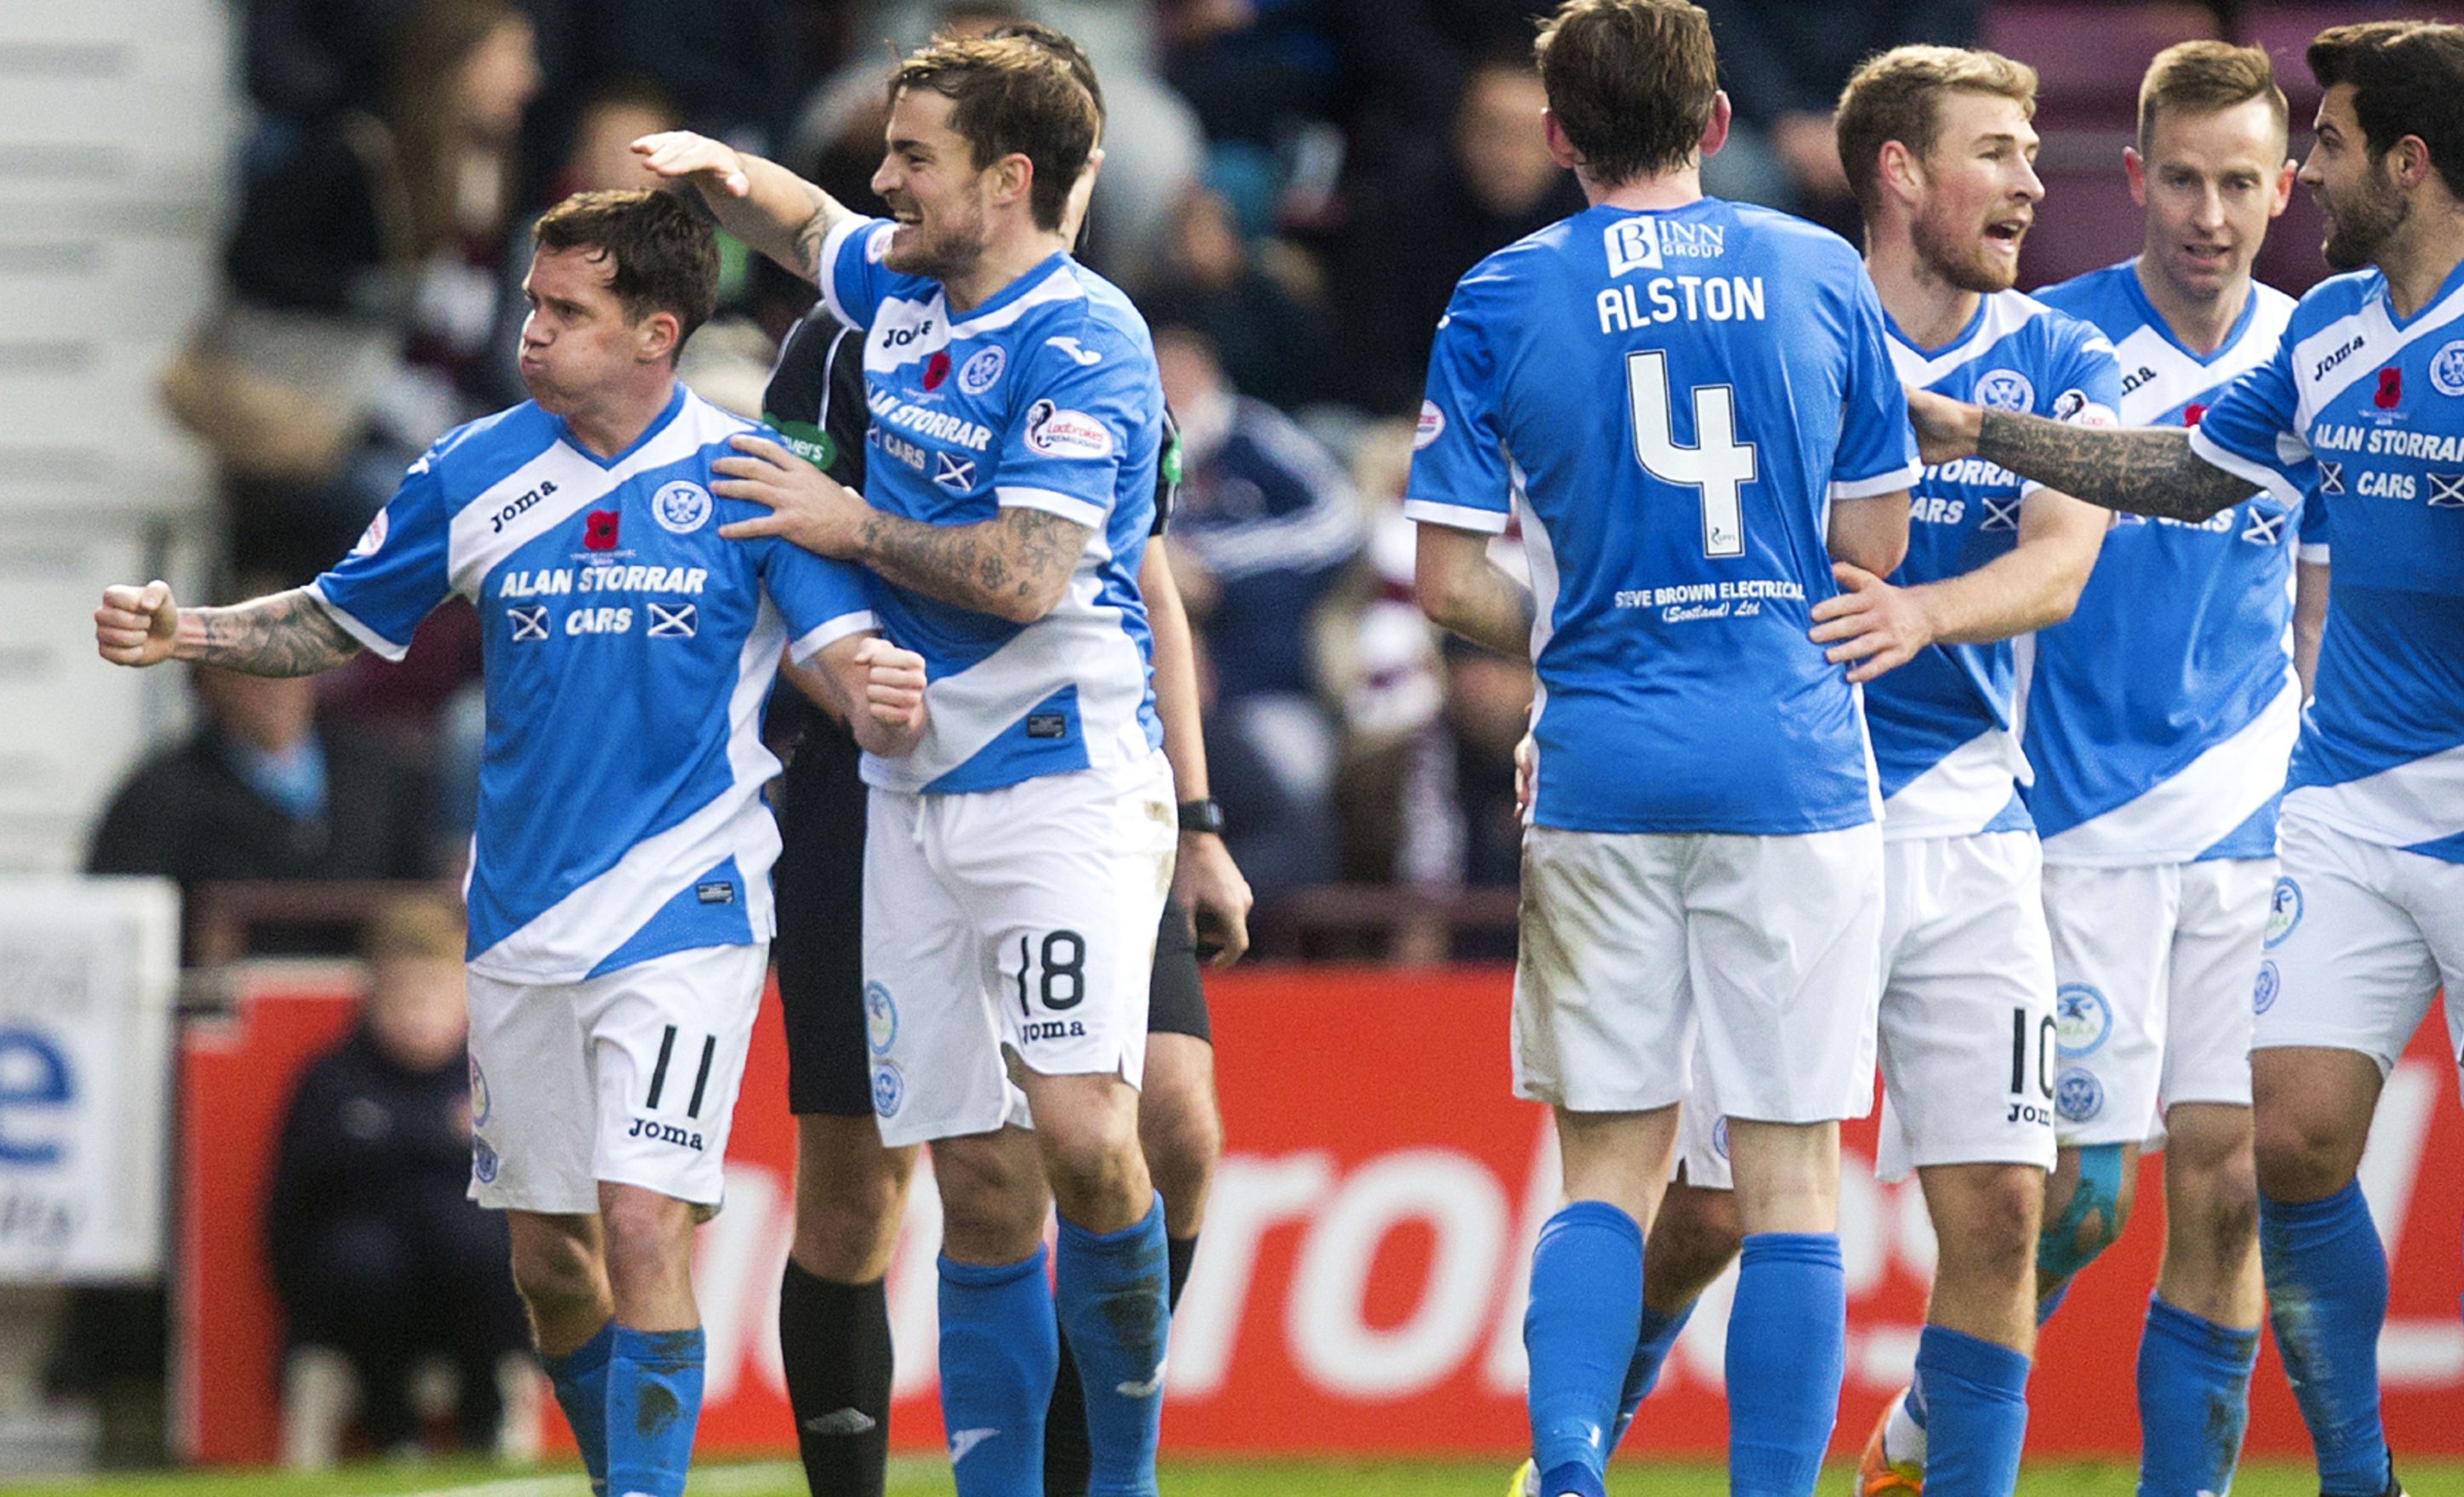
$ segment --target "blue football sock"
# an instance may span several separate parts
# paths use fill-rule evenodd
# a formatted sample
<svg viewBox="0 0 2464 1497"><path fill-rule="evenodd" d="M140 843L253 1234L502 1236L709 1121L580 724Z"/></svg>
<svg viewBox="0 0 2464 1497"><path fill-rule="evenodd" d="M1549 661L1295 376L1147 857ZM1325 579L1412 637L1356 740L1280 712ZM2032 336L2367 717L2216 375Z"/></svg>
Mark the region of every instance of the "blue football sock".
<svg viewBox="0 0 2464 1497"><path fill-rule="evenodd" d="M1055 1294L1060 1322L1067 1332L1084 1392L1089 1452L1088 1497L1151 1497L1156 1490L1155 1464L1168 1322L1167 1278L1169 1262L1160 1196L1138 1223L1111 1233L1090 1233L1063 1219L1059 1224Z"/></svg>
<svg viewBox="0 0 2464 1497"><path fill-rule="evenodd" d="M2386 1486L2390 1464L2380 1416L2377 1344L2387 1308L2388 1279L2384 1249L2357 1181L2333 1195L2312 1203L2289 1204L2260 1196L2260 1241L2271 1319L2288 1378L2312 1438L2322 1493L2375 1497Z"/></svg>
<svg viewBox="0 0 2464 1497"><path fill-rule="evenodd" d="M1663 1315L1646 1306L1640 1312L1638 1343L1628 1366L1608 1444L1613 1452L1631 1425L1642 1402L1653 1390L1669 1353L1691 1317L1698 1301L1690 1301L1672 1315Z"/></svg>
<svg viewBox="0 0 2464 1497"><path fill-rule="evenodd" d="M960 1497L1042 1497L1044 1424L1059 1357L1056 1312L1045 1271L1046 1253L1040 1245L1027 1258L1009 1265L975 1266L939 1258L939 1325L940 1400L955 1481Z"/></svg>
<svg viewBox="0 0 2464 1497"><path fill-rule="evenodd" d="M1535 1244L1523 1333L1529 1367L1528 1400L1533 1455L1547 1497L1568 1492L1600 1497L1620 1382L1631 1360L1639 1325L1643 1238L1635 1219L1615 1205L1596 1201L1574 1201L1546 1221Z"/></svg>
<svg viewBox="0 0 2464 1497"><path fill-rule="evenodd" d="M705 1341L702 1330L650 1332L616 1325L606 1371L607 1491L614 1497L682 1497L703 1394Z"/></svg>
<svg viewBox="0 0 2464 1497"><path fill-rule="evenodd" d="M1923 1387L1926 1451L1925 1489L1932 1497L2010 1497L2016 1481L2027 1419L2026 1390L2030 1359L2017 1351L1930 1323L1922 1332L1916 1362L1916 1380Z"/></svg>
<svg viewBox="0 0 2464 1497"><path fill-rule="evenodd" d="M578 1349L561 1357L541 1356L556 1397L573 1433L596 1494L605 1492L606 1462L605 1420L608 1361L614 1342L614 1321L610 1320Z"/></svg>
<svg viewBox="0 0 2464 1497"><path fill-rule="evenodd" d="M2248 1419L2248 1387L2258 1346L2258 1331L2227 1329L2150 1296L2137 1361L2137 1397L2144 1437L2138 1497L2193 1497L2226 1492L2234 1473Z"/></svg>
<svg viewBox="0 0 2464 1497"><path fill-rule="evenodd" d="M1731 1497L1805 1497L1812 1492L1836 1417L1844 1367L1844 1284L1837 1234L1764 1232L1744 1237L1738 1284L1730 1315L1725 1363L1730 1414L1729 1458Z"/></svg>

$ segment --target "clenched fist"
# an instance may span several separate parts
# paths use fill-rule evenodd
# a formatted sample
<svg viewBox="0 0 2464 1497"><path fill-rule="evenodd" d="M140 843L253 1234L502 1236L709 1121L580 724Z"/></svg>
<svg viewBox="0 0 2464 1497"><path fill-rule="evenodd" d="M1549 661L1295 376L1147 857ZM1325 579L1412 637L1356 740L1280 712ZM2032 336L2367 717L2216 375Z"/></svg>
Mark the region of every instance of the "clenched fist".
<svg viewBox="0 0 2464 1497"><path fill-rule="evenodd" d="M107 662L130 667L152 666L171 657L181 616L168 584L159 578L142 586L117 585L107 587L94 615L99 654Z"/></svg>

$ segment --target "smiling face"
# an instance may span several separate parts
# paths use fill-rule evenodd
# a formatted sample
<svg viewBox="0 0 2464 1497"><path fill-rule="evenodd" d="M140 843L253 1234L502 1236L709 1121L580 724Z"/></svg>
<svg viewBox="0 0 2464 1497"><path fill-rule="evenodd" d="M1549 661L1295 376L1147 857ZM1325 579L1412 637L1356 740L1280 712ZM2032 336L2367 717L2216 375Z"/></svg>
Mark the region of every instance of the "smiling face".
<svg viewBox="0 0 2464 1497"><path fill-rule="evenodd" d="M983 256L989 240L989 199L999 163L979 170L971 143L949 125L955 101L935 91L911 88L900 91L892 106L886 134L886 153L870 185L890 207L896 224L883 263L894 271L946 281L966 274Z"/></svg>
<svg viewBox="0 0 2464 1497"><path fill-rule="evenodd" d="M2300 169L2299 179L2310 190L2327 220L2322 253L2330 267L2348 271L2373 262L2409 216L2410 204L2387 175L2394 152L2372 159L2354 107L2355 86L2340 83L2327 89L2315 118L2316 142Z"/></svg>
<svg viewBox="0 0 2464 1497"><path fill-rule="evenodd" d="M642 361L647 339L657 341L656 331L647 326L663 317L672 321L672 314L655 312L636 322L610 287L614 269L607 252L586 246L564 250L538 249L522 287L530 308L521 331L517 369L526 387L541 407L560 416L572 415L597 391L630 375ZM671 333L663 348L673 346Z"/></svg>
<svg viewBox="0 0 2464 1497"><path fill-rule="evenodd" d="M2245 282L2272 220L2284 210L2292 184L2281 128L2268 99L2261 98L2203 114L2169 108L2156 113L2144 158L2135 150L2125 156L2134 198L2146 211L2145 261L2187 299L2211 301Z"/></svg>
<svg viewBox="0 0 2464 1497"><path fill-rule="evenodd" d="M1918 255L1929 269L1962 291L1990 293L2009 289L2017 279L2019 249L2044 191L2032 166L2039 140L2019 101L1998 95L1952 89L1937 98L1937 132L1931 148L1917 164L1920 194L1911 217L1910 233Z"/></svg>

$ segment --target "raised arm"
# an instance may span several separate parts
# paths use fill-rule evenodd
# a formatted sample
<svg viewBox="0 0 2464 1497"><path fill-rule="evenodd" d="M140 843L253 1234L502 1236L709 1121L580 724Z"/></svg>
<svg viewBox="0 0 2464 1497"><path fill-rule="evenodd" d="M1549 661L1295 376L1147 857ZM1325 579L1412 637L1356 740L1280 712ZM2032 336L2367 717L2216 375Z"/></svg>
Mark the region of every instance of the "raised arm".
<svg viewBox="0 0 2464 1497"><path fill-rule="evenodd" d="M1489 535L1425 521L1419 526L1414 592L1424 615L1442 627L1510 659L1529 660L1536 606L1528 586L1507 574L1488 557Z"/></svg>
<svg viewBox="0 0 2464 1497"><path fill-rule="evenodd" d="M156 580L141 586L108 586L95 614L99 654L115 664L143 668L174 658L263 677L297 677L320 673L348 660L362 648L308 589L295 589L227 607L179 608L166 582Z"/></svg>
<svg viewBox="0 0 2464 1497"><path fill-rule="evenodd" d="M1930 392L1909 389L1909 409L1925 461L1938 464L1972 454L2102 509L2190 521L2205 519L2248 496L2255 486L2249 480L2208 463L2191 449L2188 429L2172 427L2095 427L1975 406Z"/></svg>
<svg viewBox="0 0 2464 1497"><path fill-rule="evenodd" d="M776 163L692 132L678 131L649 135L634 141L631 147L651 173L693 188L727 231L807 283L818 283L820 250L831 228L854 213L819 187Z"/></svg>

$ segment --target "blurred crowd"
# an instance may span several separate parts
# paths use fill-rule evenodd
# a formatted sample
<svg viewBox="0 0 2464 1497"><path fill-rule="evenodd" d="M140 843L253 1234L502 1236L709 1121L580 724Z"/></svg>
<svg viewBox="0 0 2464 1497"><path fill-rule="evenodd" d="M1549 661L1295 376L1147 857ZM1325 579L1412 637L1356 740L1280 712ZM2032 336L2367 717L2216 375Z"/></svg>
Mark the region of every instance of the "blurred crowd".
<svg viewBox="0 0 2464 1497"><path fill-rule="evenodd" d="M1583 206L1543 143L1528 0L253 0L244 15L248 129L224 259L228 295L163 380L165 399L220 460L229 598L305 581L348 548L419 451L448 427L523 399L514 368L530 220L569 191L644 183L627 143L651 131L687 126L767 155L869 209L892 59L932 33L1033 17L1081 38L1104 77L1111 127L1082 257L1133 293L1155 329L1164 383L1188 437L1173 554L1199 631L1212 771L1232 848L1268 912L1297 890L1331 882L1438 889L1511 885L1517 871L1511 757L1532 689L1526 666L1438 639L1409 597L1414 532L1399 512L1429 336L1457 278L1485 253ZM365 659L316 686L196 676L199 732L142 766L110 810L92 856L96 868L200 878L427 876L450 871L467 834L478 749L476 619L458 602L430 618L403 663ZM1794 5L1782 0L1710 0L1738 129L1705 172L1708 188L1840 222L1852 212L1829 137L1829 103L1857 57L1907 39L1971 40L1982 0ZM685 378L717 402L755 415L776 339L810 299L809 288L730 247L720 316L686 351Z"/></svg>

